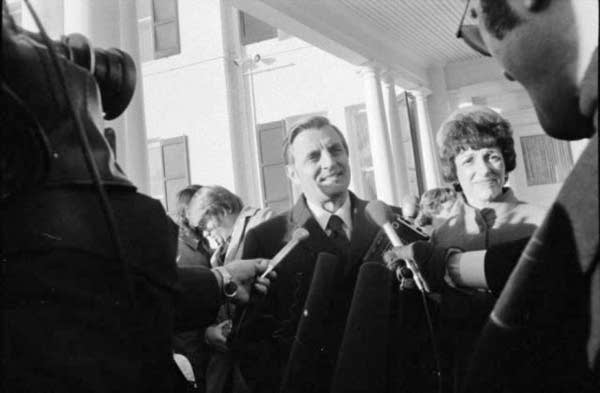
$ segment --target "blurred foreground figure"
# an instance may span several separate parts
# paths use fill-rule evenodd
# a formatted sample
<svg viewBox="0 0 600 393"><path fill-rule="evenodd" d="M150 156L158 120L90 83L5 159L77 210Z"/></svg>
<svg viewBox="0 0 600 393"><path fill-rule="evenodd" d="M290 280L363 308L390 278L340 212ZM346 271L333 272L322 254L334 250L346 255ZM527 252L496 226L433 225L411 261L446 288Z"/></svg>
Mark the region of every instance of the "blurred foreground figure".
<svg viewBox="0 0 600 393"><path fill-rule="evenodd" d="M476 0L467 3L466 15L476 19L477 26L461 23L459 35L472 47L484 54L492 54L510 76L524 85L532 99L542 126L549 135L559 139L572 140L591 138L561 190L544 221L520 254L520 244L507 245L488 251L486 266L510 264L509 255L520 255L518 262L491 314L477 348L467 380L466 390L470 392L600 392L600 294L598 170L598 54L598 0Z"/></svg>
<svg viewBox="0 0 600 393"><path fill-rule="evenodd" d="M119 253L103 212L103 207L83 156L75 120L70 115L65 93L51 64L50 53L43 44L23 32L13 30L9 19L3 14L2 39L2 108L3 198L0 204L1 246L3 261L3 309L2 388L6 391L87 392L171 390L171 341L176 275L175 267L176 233L159 202L138 193L115 162L112 153L102 135L102 112L98 87L90 73L59 55L58 60L63 71L76 115L83 126L111 208L122 248ZM7 156L39 165L46 176L36 180L28 169L13 165ZM30 177L31 183L16 191L8 180ZM38 159L46 154L50 156L47 162Z"/></svg>
<svg viewBox="0 0 600 393"><path fill-rule="evenodd" d="M214 320L217 310L225 295L239 301L247 301L256 276L266 269L264 261L235 261L225 271L215 272L205 268L188 269L178 282L175 261L178 231L159 202L138 193L115 162L112 153L102 135L102 112L99 93L109 98L104 108L106 118L119 115L128 104L110 94L121 90L106 89L105 80L68 60L63 53L53 59L48 48L62 43L44 44L39 36L18 29L3 8L0 77L0 169L0 245L2 305L2 338L0 372L0 392L174 392L178 378L172 356L173 321L183 327L207 325ZM94 49L95 54L120 64L109 82L133 83L125 77L135 75L131 59L121 51L111 49L109 54ZM266 278L253 285L264 293L270 280ZM107 110L120 101L119 111Z"/></svg>

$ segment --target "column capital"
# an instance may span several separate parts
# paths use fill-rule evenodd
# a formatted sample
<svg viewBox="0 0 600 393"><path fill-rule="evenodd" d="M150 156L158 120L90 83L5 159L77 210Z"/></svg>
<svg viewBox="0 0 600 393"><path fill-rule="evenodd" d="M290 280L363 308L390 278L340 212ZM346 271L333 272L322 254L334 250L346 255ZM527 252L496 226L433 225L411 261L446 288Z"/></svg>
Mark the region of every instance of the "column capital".
<svg viewBox="0 0 600 393"><path fill-rule="evenodd" d="M417 87L419 88L410 89L409 92L414 95L417 99L424 99L432 93L432 92L429 88L422 86Z"/></svg>
<svg viewBox="0 0 600 393"><path fill-rule="evenodd" d="M372 61L368 61L366 62L361 64L359 70L358 69L358 74L362 76L369 75L373 75L380 76L381 74L382 67L376 62Z"/></svg>
<svg viewBox="0 0 600 393"><path fill-rule="evenodd" d="M396 86L396 77L394 71L393 71L389 69L383 69L381 73L382 82L386 85Z"/></svg>

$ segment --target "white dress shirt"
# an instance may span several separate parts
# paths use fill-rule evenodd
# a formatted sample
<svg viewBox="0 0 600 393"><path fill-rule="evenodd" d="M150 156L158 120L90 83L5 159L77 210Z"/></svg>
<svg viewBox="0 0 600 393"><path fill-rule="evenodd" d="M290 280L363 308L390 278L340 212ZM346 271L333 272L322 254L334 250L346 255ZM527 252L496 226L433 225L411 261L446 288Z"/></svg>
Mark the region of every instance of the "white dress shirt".
<svg viewBox="0 0 600 393"><path fill-rule="evenodd" d="M339 209L332 213L325 210L319 205L313 203L307 199L307 205L309 209L322 229L326 232L329 237L330 234L327 225L331 216L336 215L342 219L343 223L343 228L349 240L351 238L352 228L352 220L350 196L347 192L345 201Z"/></svg>

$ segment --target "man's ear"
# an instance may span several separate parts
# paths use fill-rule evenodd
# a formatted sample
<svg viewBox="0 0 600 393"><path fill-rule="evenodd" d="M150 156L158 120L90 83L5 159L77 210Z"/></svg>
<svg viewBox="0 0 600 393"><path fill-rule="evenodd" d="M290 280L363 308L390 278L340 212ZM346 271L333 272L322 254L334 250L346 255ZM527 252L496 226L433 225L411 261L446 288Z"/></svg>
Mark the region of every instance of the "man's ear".
<svg viewBox="0 0 600 393"><path fill-rule="evenodd" d="M299 181L297 173L295 168L293 164L288 164L285 166L286 170L286 174L289 179L295 184L299 184Z"/></svg>

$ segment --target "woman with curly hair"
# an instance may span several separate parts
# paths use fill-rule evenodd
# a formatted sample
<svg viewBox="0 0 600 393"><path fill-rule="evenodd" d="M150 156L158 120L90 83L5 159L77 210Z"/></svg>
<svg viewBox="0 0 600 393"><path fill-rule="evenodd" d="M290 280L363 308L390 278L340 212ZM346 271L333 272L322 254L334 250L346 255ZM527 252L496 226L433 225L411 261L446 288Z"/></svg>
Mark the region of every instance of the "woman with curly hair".
<svg viewBox="0 0 600 393"><path fill-rule="evenodd" d="M429 242L419 242L392 250L397 260L412 259L421 267L433 292L440 294L441 301L439 320L442 329L438 332L446 393L459 391L476 338L496 300L496 293L490 292L490 282L502 281L493 266L485 265L485 252L494 245L529 238L545 216L545 210L519 200L507 184L509 174L517 165L511 126L508 121L490 108L479 106L472 106L454 111L441 127L437 140L444 179L453 185L458 194L447 219L433 231Z"/></svg>
<svg viewBox="0 0 600 393"><path fill-rule="evenodd" d="M540 224L545 214L545 210L519 200L507 183L510 172L516 168L516 155L511 127L508 121L490 108L479 106L472 106L454 112L440 129L437 140L444 179L453 185L459 194L447 220L433 231L431 241L436 248L457 252L474 251L484 251L493 245L529 237ZM460 266L452 272L453 266L448 265L450 279L439 289L442 296L441 313L441 346L449 385L446 390L458 391L465 374L468 358L480 330L495 302L496 298L488 289L485 269L479 258L484 254L470 253L475 259L474 264Z"/></svg>

